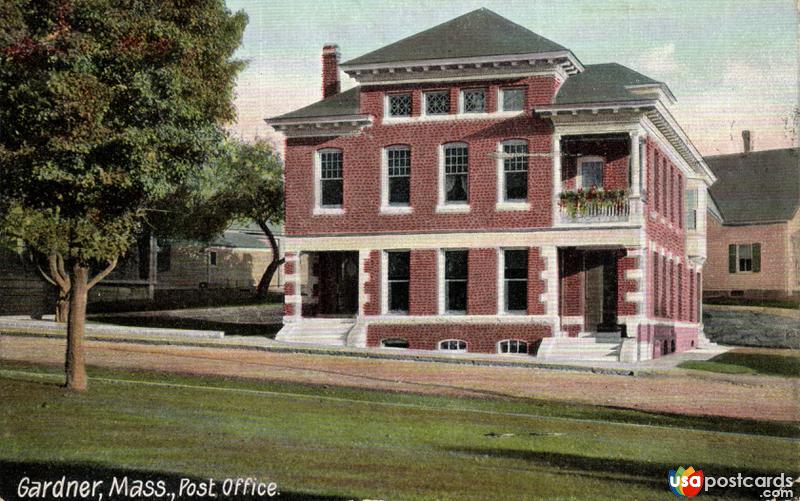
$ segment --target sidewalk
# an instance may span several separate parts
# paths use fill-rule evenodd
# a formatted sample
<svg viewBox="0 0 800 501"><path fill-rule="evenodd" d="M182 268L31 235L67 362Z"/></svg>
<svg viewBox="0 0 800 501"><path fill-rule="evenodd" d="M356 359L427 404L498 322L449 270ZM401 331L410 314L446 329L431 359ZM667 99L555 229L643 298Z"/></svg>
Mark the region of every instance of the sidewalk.
<svg viewBox="0 0 800 501"><path fill-rule="evenodd" d="M255 336L225 336L221 331L202 331L174 329L129 327L87 322L86 335L87 340L124 343L250 350L283 353L294 353L392 360L401 360L483 366L513 367L575 371L617 375L636 375L661 370L668 370L687 360L706 360L731 349L722 345L710 349L699 349L639 363L605 362L552 362L539 360L534 357L523 355L505 355L474 353L444 354L431 351L383 348L356 348L279 342L265 337ZM19 317L0 317L0 334L14 336L56 338L66 337L66 326L49 321Z"/></svg>

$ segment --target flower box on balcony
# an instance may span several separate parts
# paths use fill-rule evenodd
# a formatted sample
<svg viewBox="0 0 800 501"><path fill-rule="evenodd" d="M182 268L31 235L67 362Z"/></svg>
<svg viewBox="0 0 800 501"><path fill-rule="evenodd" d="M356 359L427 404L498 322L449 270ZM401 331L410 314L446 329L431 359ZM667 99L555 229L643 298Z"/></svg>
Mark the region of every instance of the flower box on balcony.
<svg viewBox="0 0 800 501"><path fill-rule="evenodd" d="M562 213L572 219L579 219L596 217L627 218L629 210L628 192L624 189L618 189L604 190L593 187L588 190L579 189L575 191L565 191L560 194L559 206Z"/></svg>

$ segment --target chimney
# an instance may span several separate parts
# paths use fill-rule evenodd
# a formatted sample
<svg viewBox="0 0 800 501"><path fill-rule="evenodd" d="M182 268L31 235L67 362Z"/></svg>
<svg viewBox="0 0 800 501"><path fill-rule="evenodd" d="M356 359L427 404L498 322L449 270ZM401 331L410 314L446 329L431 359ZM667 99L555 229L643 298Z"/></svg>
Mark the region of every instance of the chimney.
<svg viewBox="0 0 800 501"><path fill-rule="evenodd" d="M340 92L339 69L338 71L339 53L338 46L334 44L324 44L322 52L322 94L324 99L339 93Z"/></svg>
<svg viewBox="0 0 800 501"><path fill-rule="evenodd" d="M750 130L742 130L743 147L743 151L745 154L751 152L752 148L752 135Z"/></svg>

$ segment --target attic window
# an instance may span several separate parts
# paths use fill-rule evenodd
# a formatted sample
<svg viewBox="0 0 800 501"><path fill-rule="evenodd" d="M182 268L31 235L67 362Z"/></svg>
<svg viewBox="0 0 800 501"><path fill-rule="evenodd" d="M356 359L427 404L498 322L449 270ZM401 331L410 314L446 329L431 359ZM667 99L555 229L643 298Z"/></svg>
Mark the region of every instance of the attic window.
<svg viewBox="0 0 800 501"><path fill-rule="evenodd" d="M392 117L406 117L411 116L412 103L410 94L393 94L388 96L388 114Z"/></svg>
<svg viewBox="0 0 800 501"><path fill-rule="evenodd" d="M462 103L463 113L486 113L486 93L485 89L470 89L462 91Z"/></svg>
<svg viewBox="0 0 800 501"><path fill-rule="evenodd" d="M507 88L505 89L501 89L501 98L499 101L502 107L502 111L521 111L524 109L525 99L525 88Z"/></svg>

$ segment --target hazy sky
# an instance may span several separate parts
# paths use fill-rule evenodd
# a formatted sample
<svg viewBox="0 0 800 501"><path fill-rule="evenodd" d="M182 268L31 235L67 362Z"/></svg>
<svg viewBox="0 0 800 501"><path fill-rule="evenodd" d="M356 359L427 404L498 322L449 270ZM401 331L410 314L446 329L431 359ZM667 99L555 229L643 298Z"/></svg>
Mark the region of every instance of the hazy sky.
<svg viewBox="0 0 800 501"><path fill-rule="evenodd" d="M250 18L238 56L250 63L238 79L237 92L239 119L234 131L245 138L266 137L279 143L280 139L262 119L278 115L321 99L320 58L322 45L330 41L339 44L343 62L483 6L572 50L584 64L618 62L668 84L678 100L672 112L704 156L741 150L741 129L753 130L755 149L781 148L798 143L793 131L792 112L798 108L798 17L796 0L524 0L469 0L465 1L417 0L390 1L384 0L226 0L231 10L244 10ZM344 89L356 84L342 74Z"/></svg>

